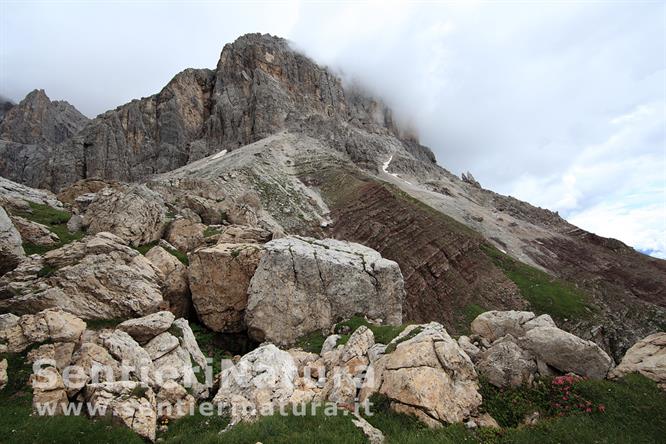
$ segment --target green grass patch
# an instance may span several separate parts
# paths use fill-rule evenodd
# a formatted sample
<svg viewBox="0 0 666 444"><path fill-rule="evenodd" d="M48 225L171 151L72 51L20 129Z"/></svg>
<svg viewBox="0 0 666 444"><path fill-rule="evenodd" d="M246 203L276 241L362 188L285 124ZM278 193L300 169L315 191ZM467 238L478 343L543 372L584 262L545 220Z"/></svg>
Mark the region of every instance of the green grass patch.
<svg viewBox="0 0 666 444"><path fill-rule="evenodd" d="M390 343L386 348L385 353L392 353L396 349L399 344L407 341L415 337L423 331L423 327L415 327L410 332L394 342Z"/></svg>
<svg viewBox="0 0 666 444"><path fill-rule="evenodd" d="M211 237L222 233L222 230L218 228L209 226L204 230L204 237Z"/></svg>
<svg viewBox="0 0 666 444"><path fill-rule="evenodd" d="M56 268L49 265L46 265L40 269L37 274L38 277L43 278L47 277L51 275L57 270Z"/></svg>
<svg viewBox="0 0 666 444"><path fill-rule="evenodd" d="M527 415L536 411L543 417L552 413L551 404L552 397L551 395L550 380L545 379L536 381L531 388L524 387L501 389L496 388L483 379L481 379L480 392L483 398L483 403L481 410L488 413L503 427L517 427L524 419Z"/></svg>
<svg viewBox="0 0 666 444"><path fill-rule="evenodd" d="M189 444L193 442L210 444L214 443L237 444L251 444L259 442L266 444L306 444L317 443L325 444L368 443L361 431L352 424L349 412L346 416L342 410L338 410L336 416L325 416L323 406L319 406L316 410L316 415L310 415L312 406L307 406L307 415L298 416L291 413L286 416L277 415L264 417L253 423L240 423L230 430L220 434L226 424L225 418L205 417L196 415L173 423L166 434L162 436L165 442Z"/></svg>
<svg viewBox="0 0 666 444"><path fill-rule="evenodd" d="M542 271L514 259L489 245L485 244L481 248L491 259L519 289L522 295L530 304L532 309L538 314L547 313L559 320L584 318L590 315L594 310L588 303L588 296L582 291L570 283L552 276Z"/></svg>
<svg viewBox="0 0 666 444"><path fill-rule="evenodd" d="M80 239L85 235L80 231L71 234L67 228L67 223L72 215L66 211L53 208L47 205L29 202L31 212L25 211L13 211L12 215L22 217L33 222L39 223L46 226L49 230L57 235L60 240L55 244L46 246L33 244L28 242L23 243L23 247L26 254L43 254L51 250L59 248L67 244Z"/></svg>

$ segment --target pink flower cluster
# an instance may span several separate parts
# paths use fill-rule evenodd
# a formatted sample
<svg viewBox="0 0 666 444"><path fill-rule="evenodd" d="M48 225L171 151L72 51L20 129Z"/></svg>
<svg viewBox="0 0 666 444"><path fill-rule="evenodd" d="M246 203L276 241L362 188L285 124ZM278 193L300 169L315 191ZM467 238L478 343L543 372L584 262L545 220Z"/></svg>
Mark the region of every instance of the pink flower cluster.
<svg viewBox="0 0 666 444"><path fill-rule="evenodd" d="M570 374L553 378L551 385L553 400L552 405L556 415L561 416L573 413L591 413L596 410L601 413L605 412L605 406L601 404L596 405L592 402L586 399L576 391L576 384L585 379L577 375Z"/></svg>

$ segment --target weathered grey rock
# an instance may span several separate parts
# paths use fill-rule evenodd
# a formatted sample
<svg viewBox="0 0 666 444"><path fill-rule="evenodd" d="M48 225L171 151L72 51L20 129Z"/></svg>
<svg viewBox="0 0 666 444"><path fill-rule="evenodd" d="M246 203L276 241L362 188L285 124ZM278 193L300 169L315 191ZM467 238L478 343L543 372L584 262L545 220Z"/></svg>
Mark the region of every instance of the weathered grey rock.
<svg viewBox="0 0 666 444"><path fill-rule="evenodd" d="M110 354L105 348L95 343L89 342L83 342L79 348L73 355L71 361L71 365L74 369L65 382L66 387L69 397L72 397L79 392L89 383L111 382L122 378L120 364Z"/></svg>
<svg viewBox="0 0 666 444"><path fill-rule="evenodd" d="M146 315L155 311L163 302L157 270L148 260L135 250L129 247L119 238L109 233L100 233L95 236L88 237L47 253L41 258L26 260L15 270L0 278L0 293L5 296L0 301L0 309L19 314L37 312L50 307L60 307L84 319L120 319Z"/></svg>
<svg viewBox="0 0 666 444"><path fill-rule="evenodd" d="M563 372L572 372L582 376L598 379L604 379L613 364L612 359L597 345L593 342L582 339L572 334L555 327L537 327L528 331L520 341L522 347L532 352L547 364Z"/></svg>
<svg viewBox="0 0 666 444"><path fill-rule="evenodd" d="M165 235L165 239L177 249L184 252L189 252L201 246L205 243L205 238L204 234L206 229L206 225L184 218L180 218L171 222Z"/></svg>
<svg viewBox="0 0 666 444"><path fill-rule="evenodd" d="M404 283L398 266L395 262L382 258L379 253L362 245L333 240L317 240L299 237L289 237L271 241L264 246L265 252L250 283L245 319L251 336L258 340L268 340L281 344L289 344L307 333L330 328L335 322L361 313L373 318L383 319L387 324L396 325L402 323L402 302L404 298Z"/></svg>
<svg viewBox="0 0 666 444"><path fill-rule="evenodd" d="M476 361L477 358L481 351L476 345L474 345L468 336L462 335L458 338L458 343L462 349L463 349L472 360L472 361Z"/></svg>
<svg viewBox="0 0 666 444"><path fill-rule="evenodd" d="M155 367L147 351L142 348L130 335L120 330L102 332L99 337L102 345L120 364L127 371L137 379L146 383L150 384L154 383L154 377Z"/></svg>
<svg viewBox="0 0 666 444"><path fill-rule="evenodd" d="M127 333L140 343L145 343L153 338L169 329L176 317L171 312L165 311L161 311L139 318L130 319L117 325L117 329Z"/></svg>
<svg viewBox="0 0 666 444"><path fill-rule="evenodd" d="M55 244L60 240L58 236L43 225L18 216L12 216L11 220L20 235L23 242L42 246L51 246Z"/></svg>
<svg viewBox="0 0 666 444"><path fill-rule="evenodd" d="M214 404L221 405L223 409L231 409L232 423L251 418L262 412L288 402L294 390L294 382L298 375L298 371L293 359L289 353L281 350L271 344L266 344L243 356L235 366L222 371L220 378L220 387L213 400ZM238 411L236 407L242 405L250 407L249 411L243 412Z"/></svg>
<svg viewBox="0 0 666 444"><path fill-rule="evenodd" d="M35 343L47 341L62 342L77 342L86 328L86 323L77 317L59 308L50 308L42 311L34 315L23 315L19 320L19 324L25 337L29 343Z"/></svg>
<svg viewBox="0 0 666 444"><path fill-rule="evenodd" d="M661 388L666 390L666 333L660 332L651 335L639 341L629 349L618 366L610 372L609 377L615 379L631 373L637 372L658 383Z"/></svg>
<svg viewBox="0 0 666 444"><path fill-rule="evenodd" d="M20 319L19 317L10 313L0 315L0 353L15 353L23 351L29 344L29 340L25 336L19 323Z"/></svg>
<svg viewBox="0 0 666 444"><path fill-rule="evenodd" d="M37 189L15 182L4 177L0 177L0 204L10 209L15 209L30 212L31 210L29 203L32 202L37 204L46 205L56 209L63 209L62 204L52 192L42 189Z"/></svg>
<svg viewBox="0 0 666 444"><path fill-rule="evenodd" d="M48 360L54 364L58 371L62 372L70 363L72 359L74 349L76 344L72 342L58 342L54 343L44 344L30 351L25 360L30 363L34 363L39 360Z"/></svg>
<svg viewBox="0 0 666 444"><path fill-rule="evenodd" d="M193 304L200 319L210 329L220 332L239 332L245 329L244 316L248 298L248 287L258 265L264 253L262 248L256 244L219 244L212 247L200 249L190 255L189 276L189 281Z"/></svg>
<svg viewBox="0 0 666 444"><path fill-rule="evenodd" d="M89 414L95 416L111 416L141 436L151 441L155 441L157 415L156 414L156 398L152 389L144 383L132 381L119 381L117 382L106 382L94 384L88 384L85 388L85 397L89 410Z"/></svg>
<svg viewBox="0 0 666 444"><path fill-rule="evenodd" d="M21 237L4 208L0 206L0 276L14 269L21 262L25 255L22 245Z"/></svg>
<svg viewBox="0 0 666 444"><path fill-rule="evenodd" d="M518 337L522 337L525 333L525 323L535 318L534 313L525 311L512 311L489 311L481 314L475 318L471 325L471 329L472 333L477 334L485 338L491 342L508 334Z"/></svg>
<svg viewBox="0 0 666 444"><path fill-rule="evenodd" d="M392 344L397 344L394 351L387 354L378 361L383 369L380 379L379 392L392 400L391 407L398 412L414 415L429 426L436 427L444 423L457 423L469 418L481 403L477 375L471 360L440 324L432 323L420 326L414 325L397 337Z"/></svg>
<svg viewBox="0 0 666 444"><path fill-rule="evenodd" d="M188 393L184 387L174 381L166 381L161 387L156 398L158 420L175 420L190 414L196 405L196 401L194 397Z"/></svg>
<svg viewBox="0 0 666 444"><path fill-rule="evenodd" d="M182 348L187 351L192 359L201 369L205 368L207 363L206 358L200 349L193 332L187 320L183 318L179 318L173 322L172 327L176 335L179 339Z"/></svg>
<svg viewBox="0 0 666 444"><path fill-rule="evenodd" d="M29 384L33 392L32 400L33 410L42 416L50 416L63 414L66 407L69 403L61 374L56 368L49 366L41 366L39 370L31 375L29 380Z"/></svg>
<svg viewBox="0 0 666 444"><path fill-rule="evenodd" d="M180 346L178 338L177 338L166 331L154 337L143 347L153 361L154 361L160 358L174 350Z"/></svg>
<svg viewBox="0 0 666 444"><path fill-rule="evenodd" d="M340 365L345 366L352 375L356 375L357 372L365 370L365 366L369 365L368 351L374 344L374 334L367 326L359 326L352 334L342 349L340 355Z"/></svg>
<svg viewBox="0 0 666 444"><path fill-rule="evenodd" d="M339 340L340 340L341 336L337 334L332 334L327 337L324 342L321 349L320 354L322 356L326 353L331 351L335 349Z"/></svg>
<svg viewBox="0 0 666 444"><path fill-rule="evenodd" d="M7 372L8 366L8 364L7 359L2 359L0 362L0 390L3 390L5 388L9 381Z"/></svg>
<svg viewBox="0 0 666 444"><path fill-rule="evenodd" d="M169 310L177 317L184 317L188 316L192 305L188 277L188 270L186 266L172 254L160 246L155 246L148 251L145 256L157 269L163 284L162 292L164 300L169 303Z"/></svg>
<svg viewBox="0 0 666 444"><path fill-rule="evenodd" d="M523 349L513 341L508 340L495 343L488 349L480 353L476 361L476 370L483 376L493 385L500 388L517 387L531 384L537 372L537 365L533 354Z"/></svg>
<svg viewBox="0 0 666 444"><path fill-rule="evenodd" d="M106 188L99 192L94 200L86 209L84 218L88 233L110 232L120 237L133 246L143 245L160 239L166 227L166 219L167 209L160 195L149 189L144 185L134 185L121 190Z"/></svg>

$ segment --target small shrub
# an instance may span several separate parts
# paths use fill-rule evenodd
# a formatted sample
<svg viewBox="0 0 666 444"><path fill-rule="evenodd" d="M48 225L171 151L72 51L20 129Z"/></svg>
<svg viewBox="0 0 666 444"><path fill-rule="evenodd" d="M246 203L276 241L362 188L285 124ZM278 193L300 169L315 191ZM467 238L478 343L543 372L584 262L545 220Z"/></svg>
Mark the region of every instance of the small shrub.
<svg viewBox="0 0 666 444"><path fill-rule="evenodd" d="M47 277L53 274L57 269L54 267L47 265L46 265L40 269L37 274L38 277L43 278Z"/></svg>

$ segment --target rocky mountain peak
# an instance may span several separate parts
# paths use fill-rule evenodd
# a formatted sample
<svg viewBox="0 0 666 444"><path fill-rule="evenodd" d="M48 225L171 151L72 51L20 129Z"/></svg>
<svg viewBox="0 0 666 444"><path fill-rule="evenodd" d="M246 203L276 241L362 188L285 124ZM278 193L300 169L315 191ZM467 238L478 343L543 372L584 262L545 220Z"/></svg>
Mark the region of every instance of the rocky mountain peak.
<svg viewBox="0 0 666 444"><path fill-rule="evenodd" d="M0 125L0 134L3 139L24 144L34 144L45 143L58 144L70 138L75 134L87 123L88 119L73 106L65 101L51 101L43 89L36 89L31 92L17 105L10 108L6 113Z"/></svg>

